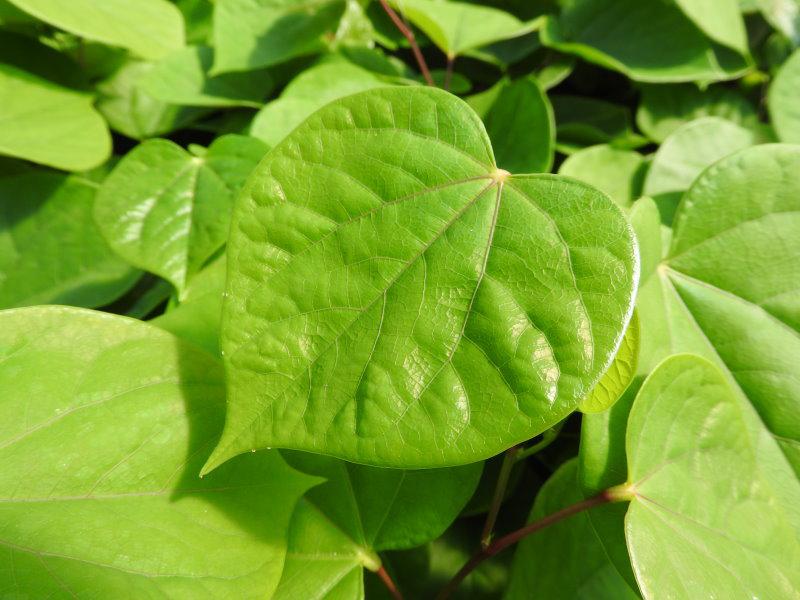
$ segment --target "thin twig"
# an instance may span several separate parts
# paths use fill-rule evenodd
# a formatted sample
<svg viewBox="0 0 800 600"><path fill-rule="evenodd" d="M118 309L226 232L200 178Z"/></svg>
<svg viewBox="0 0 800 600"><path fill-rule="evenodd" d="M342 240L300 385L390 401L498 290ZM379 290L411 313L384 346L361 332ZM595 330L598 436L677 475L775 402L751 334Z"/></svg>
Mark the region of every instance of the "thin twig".
<svg viewBox="0 0 800 600"><path fill-rule="evenodd" d="M435 86L434 82L424 57L421 52L412 29L406 25L402 19L398 15L391 7L386 0L379 0L382 6L390 18L409 43L412 51L422 74L426 82L430 86Z"/></svg>
<svg viewBox="0 0 800 600"><path fill-rule="evenodd" d="M403 600L403 596L390 576L383 565L375 572L385 585L392 596L396 600Z"/></svg>
<svg viewBox="0 0 800 600"><path fill-rule="evenodd" d="M469 560L437 596L437 600L447 600L463 580L484 561L531 534L578 513L593 507L611 502L627 499L624 495L612 489L604 491L597 495L567 507L496 540L487 547L480 550L474 555Z"/></svg>
<svg viewBox="0 0 800 600"><path fill-rule="evenodd" d="M481 536L481 547L485 548L490 545L494 528L500 507L504 499L511 471L516 461L516 455L520 450L520 446L518 445L507 450L503 458L492 500L489 509Z"/></svg>
<svg viewBox="0 0 800 600"><path fill-rule="evenodd" d="M528 447L521 450L516 456L517 461L523 460L541 451L550 445L559 435L561 428L561 422L558 425L543 432L542 439L538 442Z"/></svg>
<svg viewBox="0 0 800 600"><path fill-rule="evenodd" d="M443 90L450 91L453 73L455 59L455 55L451 54L447 54L447 63L444 81Z"/></svg>

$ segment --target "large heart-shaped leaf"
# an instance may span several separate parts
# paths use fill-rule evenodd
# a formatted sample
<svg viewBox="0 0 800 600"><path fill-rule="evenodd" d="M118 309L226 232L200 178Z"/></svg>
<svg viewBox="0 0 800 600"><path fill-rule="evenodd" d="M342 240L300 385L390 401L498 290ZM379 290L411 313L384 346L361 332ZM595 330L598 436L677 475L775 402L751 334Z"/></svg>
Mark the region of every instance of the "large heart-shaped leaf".
<svg viewBox="0 0 800 600"><path fill-rule="evenodd" d="M103 238L93 219L96 185L78 177L36 170L10 177L0 178L0 308L56 303L90 307L100 306L112 302L134 284L140 272L132 268L115 254Z"/></svg>
<svg viewBox="0 0 800 600"><path fill-rule="evenodd" d="M3 594L12 597L111 597L268 598L281 578L288 526L295 502L315 480L289 468L275 451L244 456L203 480L197 479L199 469L218 436L224 413L224 386L221 366L213 357L182 343L166 332L130 319L85 310L59 307L38 307L0 312L0 528L5 549L0 560Z"/></svg>
<svg viewBox="0 0 800 600"><path fill-rule="evenodd" d="M556 524L524 540L519 546L515 554L509 585L504 596L505 600L540 598L550 600L574 600L583 598L594 600L636 600L640 597L636 590L632 589L610 561L601 539L592 524L589 513L583 513ZM538 520L583 499L577 480L577 460L571 460L563 464L539 491L529 521Z"/></svg>
<svg viewBox="0 0 800 600"><path fill-rule="evenodd" d="M128 0L70 0L66 2L59 0L7 0L24 11L50 24L85 38L128 49L146 59L157 59L184 45L184 25L181 13L174 5L166 0L137 0L133 3Z"/></svg>
<svg viewBox="0 0 800 600"><path fill-rule="evenodd" d="M486 458L547 429L571 412L610 365L630 317L638 267L632 232L619 208L603 194L581 183L548 175L513 176L495 166L490 143L479 119L464 102L437 89L385 87L341 99L320 110L269 153L240 195L232 225L222 345L229 376L229 410L224 437L208 464L208 469L245 450L269 446L311 450L363 463L411 468L461 464Z"/></svg>
<svg viewBox="0 0 800 600"><path fill-rule="evenodd" d="M633 496L625 518L626 537L637 582L645 598L793 598L800 587L800 486L780 450L749 405L741 401L722 374L711 363L691 355L677 355L666 360L645 382L631 410L626 436L629 492Z"/></svg>
<svg viewBox="0 0 800 600"><path fill-rule="evenodd" d="M800 392L796 371L800 360L800 265L800 251L800 147L776 144L755 146L725 158L705 171L686 193L676 216L670 254L642 288L638 303L642 332L643 355L650 364L672 353L683 351L698 353L716 362L743 391L800 474L800 413L797 409Z"/></svg>
<svg viewBox="0 0 800 600"><path fill-rule="evenodd" d="M107 128L101 116L92 108L92 99L89 95L65 88L9 65L0 63L0 154L10 155L57 168L72 171L81 171L91 169L103 163L111 154L111 139Z"/></svg>
<svg viewBox="0 0 800 600"><path fill-rule="evenodd" d="M127 154L103 183L98 195L95 213L99 225L110 245L133 265L165 277L182 295L188 281L212 254L223 245L227 236L233 199L244 178L268 149L258 140L241 136L225 136L216 140L202 156L194 156L172 142L165 140L152 140L145 142Z"/></svg>
<svg viewBox="0 0 800 600"><path fill-rule="evenodd" d="M310 491L299 505L292 519L289 534L289 548L284 573L274 598L289 600L312 597L319 590L337 590L345 598L363 598L363 569L376 570L381 564L378 551L412 548L436 538L454 521L476 488L482 469L481 463L451 468L417 471L386 469L353 465L337 459L301 453L290 452L284 455L289 464L304 473L326 479L326 483ZM352 593L342 594L342 588L352 589Z"/></svg>
<svg viewBox="0 0 800 600"><path fill-rule="evenodd" d="M302 2L297 0L219 0L215 2L213 22L213 44L215 51L213 73L232 71L245 71L278 64L294 57L312 53L322 48L321 35L334 29L345 8L345 0L310 0Z"/></svg>
<svg viewBox="0 0 800 600"><path fill-rule="evenodd" d="M604 67L616 70L635 80L649 82L670 82L731 79L747 68L747 60L741 53L742 23L735 0L719 0L710 5L708 0L665 0L653 1L631 0L576 0L566 4L559 18L549 18L541 34L543 43L564 52L572 53ZM725 46L725 41L739 40L735 45Z"/></svg>

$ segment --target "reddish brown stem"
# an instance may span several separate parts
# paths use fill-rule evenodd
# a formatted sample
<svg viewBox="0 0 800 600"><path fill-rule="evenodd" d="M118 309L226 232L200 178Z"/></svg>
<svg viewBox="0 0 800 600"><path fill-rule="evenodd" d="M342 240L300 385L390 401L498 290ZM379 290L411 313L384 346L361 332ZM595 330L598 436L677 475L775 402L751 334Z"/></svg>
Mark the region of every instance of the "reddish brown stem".
<svg viewBox="0 0 800 600"><path fill-rule="evenodd" d="M622 498L607 490L597 495L567 507L530 524L522 528L496 540L487 547L482 549L472 556L469 560L437 596L437 600L447 600L466 577L484 561L531 534L578 513L593 507L608 503Z"/></svg>
<svg viewBox="0 0 800 600"><path fill-rule="evenodd" d="M375 572L387 588L390 593L395 600L403 600L403 596L390 576L383 565Z"/></svg>
<svg viewBox="0 0 800 600"><path fill-rule="evenodd" d="M430 86L435 86L434 82L424 57L422 54L412 29L405 23L388 3L387 0L379 0L382 6L395 25L408 41L415 58L419 66L421 72L426 82Z"/></svg>

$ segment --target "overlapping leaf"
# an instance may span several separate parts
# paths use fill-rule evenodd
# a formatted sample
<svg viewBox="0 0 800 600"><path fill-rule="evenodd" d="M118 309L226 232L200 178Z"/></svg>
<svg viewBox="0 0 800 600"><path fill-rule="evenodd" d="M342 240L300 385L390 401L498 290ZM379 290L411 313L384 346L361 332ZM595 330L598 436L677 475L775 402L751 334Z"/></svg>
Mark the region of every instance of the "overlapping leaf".
<svg viewBox="0 0 800 600"><path fill-rule="evenodd" d="M633 497L625 519L625 532L636 579L645 598L689 598L705 597L792 598L800 587L800 574L796 567L800 562L800 486L779 448L750 407L741 401L720 372L710 363L695 356L679 355L666 360L645 382L630 413L626 437L629 488Z"/></svg>
<svg viewBox="0 0 800 600"><path fill-rule="evenodd" d="M518 36L533 29L534 25L530 23L526 24L510 14L495 8L459 2L441 2L434 0L392 0L392 4L411 22L418 27L448 56L455 57L467 51L487 45L493 42Z"/></svg>
<svg viewBox="0 0 800 600"><path fill-rule="evenodd" d="M576 0L566 4L560 15L549 19L542 32L542 42L564 52L572 53L604 67L616 70L637 81L650 82L663 82L703 81L729 79L741 74L747 66L744 41L744 29L735 0L679 0L671 1L611 0Z"/></svg>
<svg viewBox="0 0 800 600"><path fill-rule="evenodd" d="M34 307L0 312L0 456L4 468L0 469L0 527L5 551L0 559L0 590L7 596L52 597L119 597L254 598L270 596L281 576L288 526L295 502L316 480L290 469L276 453L249 454L201 481L196 475L218 436L224 415L224 386L221 366L215 359L156 328L126 318L66 307Z"/></svg>
<svg viewBox="0 0 800 600"><path fill-rule="evenodd" d="M573 600L579 598L602 600L637 600L640 596L619 574L609 559L598 533L593 527L588 513L583 513L550 527L523 541L516 552L509 585L504 596L506 600L538 598ZM577 460L572 460L563 464L540 490L530 516L530 521L537 520L583 499L577 480Z"/></svg>
<svg viewBox="0 0 800 600"><path fill-rule="evenodd" d="M796 50L782 66L769 89L768 102L769 110L777 136L781 141L793 143L800 143L800 109L797 100L800 93L800 50Z"/></svg>
<svg viewBox="0 0 800 600"><path fill-rule="evenodd" d="M287 600L310 597L322 590L346 598L363 598L364 568L374 571L382 564L376 552L409 548L423 544L437 537L452 523L471 496L480 478L482 463L452 468L418 471L408 471L359 466L336 459L293 452L284 454L288 463L300 471L327 480L324 484L309 492L294 514L289 534L289 548L284 575L274 597Z"/></svg>
<svg viewBox="0 0 800 600"><path fill-rule="evenodd" d="M142 82L142 90L165 103L190 106L241 106L260 107L273 85L272 79L265 69L254 72L225 74L214 76L209 74L214 57L214 50L207 46L192 46L180 50L169 55L148 72Z"/></svg>
<svg viewBox="0 0 800 600"><path fill-rule="evenodd" d="M334 30L345 8L345 0L311 0L303 2L296 0L219 0L215 3L213 23L213 44L215 51L213 73L251 70L278 64L294 57L312 53L321 49L323 45L320 38L323 34Z"/></svg>
<svg viewBox="0 0 800 600"><path fill-rule="evenodd" d="M184 26L181 13L174 5L166 0L137 0L133 2L126 0L70 0L66 3L60 0L7 0L23 11L50 24L85 38L128 49L146 59L157 59L184 45Z"/></svg>
<svg viewBox="0 0 800 600"><path fill-rule="evenodd" d="M643 287L637 304L642 325L643 356L650 365L674 352L689 351L705 356L719 365L749 400L800 474L800 413L796 410L798 396L797 365L800 361L800 261L794 260L800 253L800 147L776 144L755 146L725 158L705 171L687 192L675 217L674 234L668 256Z"/></svg>
<svg viewBox="0 0 800 600"><path fill-rule="evenodd" d="M268 149L261 141L241 136L223 136L215 141L202 156L194 156L168 140L153 140L145 142L126 155L104 182L98 194L95 217L109 244L132 264L161 276L171 282L182 296L189 280L226 241L234 197L249 172Z"/></svg>
<svg viewBox="0 0 800 600"><path fill-rule="evenodd" d="M88 170L104 162L111 154L111 139L107 128L101 116L92 108L92 99L89 95L65 88L12 66L0 63L0 154L10 155L57 168L72 171Z"/></svg>
<svg viewBox="0 0 800 600"><path fill-rule="evenodd" d="M0 308L42 304L68 304L78 306L95 307L110 303L132 286L140 274L115 254L103 238L93 218L96 187L92 182L82 178L35 170L0 179Z"/></svg>

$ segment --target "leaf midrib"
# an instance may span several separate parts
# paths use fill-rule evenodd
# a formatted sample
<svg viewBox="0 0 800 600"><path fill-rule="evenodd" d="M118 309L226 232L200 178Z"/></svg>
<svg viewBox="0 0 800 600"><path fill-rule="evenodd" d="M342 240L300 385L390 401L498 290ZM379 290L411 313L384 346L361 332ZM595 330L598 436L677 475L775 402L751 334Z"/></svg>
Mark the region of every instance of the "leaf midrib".
<svg viewBox="0 0 800 600"><path fill-rule="evenodd" d="M355 322L370 310L375 304L417 261L437 241L471 208L490 190L497 185L496 181L489 175L477 179L489 179L490 183L479 190L477 194L462 207L455 214L429 242L420 249L385 287L384 291L366 305L352 321L342 327L341 332L322 348L313 359L308 362L298 374L291 378L290 382L278 392L272 395L270 406L295 384L300 374L305 373L327 352ZM238 428L237 437L244 431L250 428L257 421L261 420L265 412L264 407L245 425ZM220 455L234 444L235 439L229 438L229 442L224 446L218 446L213 455ZM248 338L248 342L261 333L263 329ZM209 458L209 462L204 469L204 473L209 470L209 465L213 464ZM246 344L242 344L233 354L232 361L238 351ZM383 207L379 206L375 210L379 210Z"/></svg>

